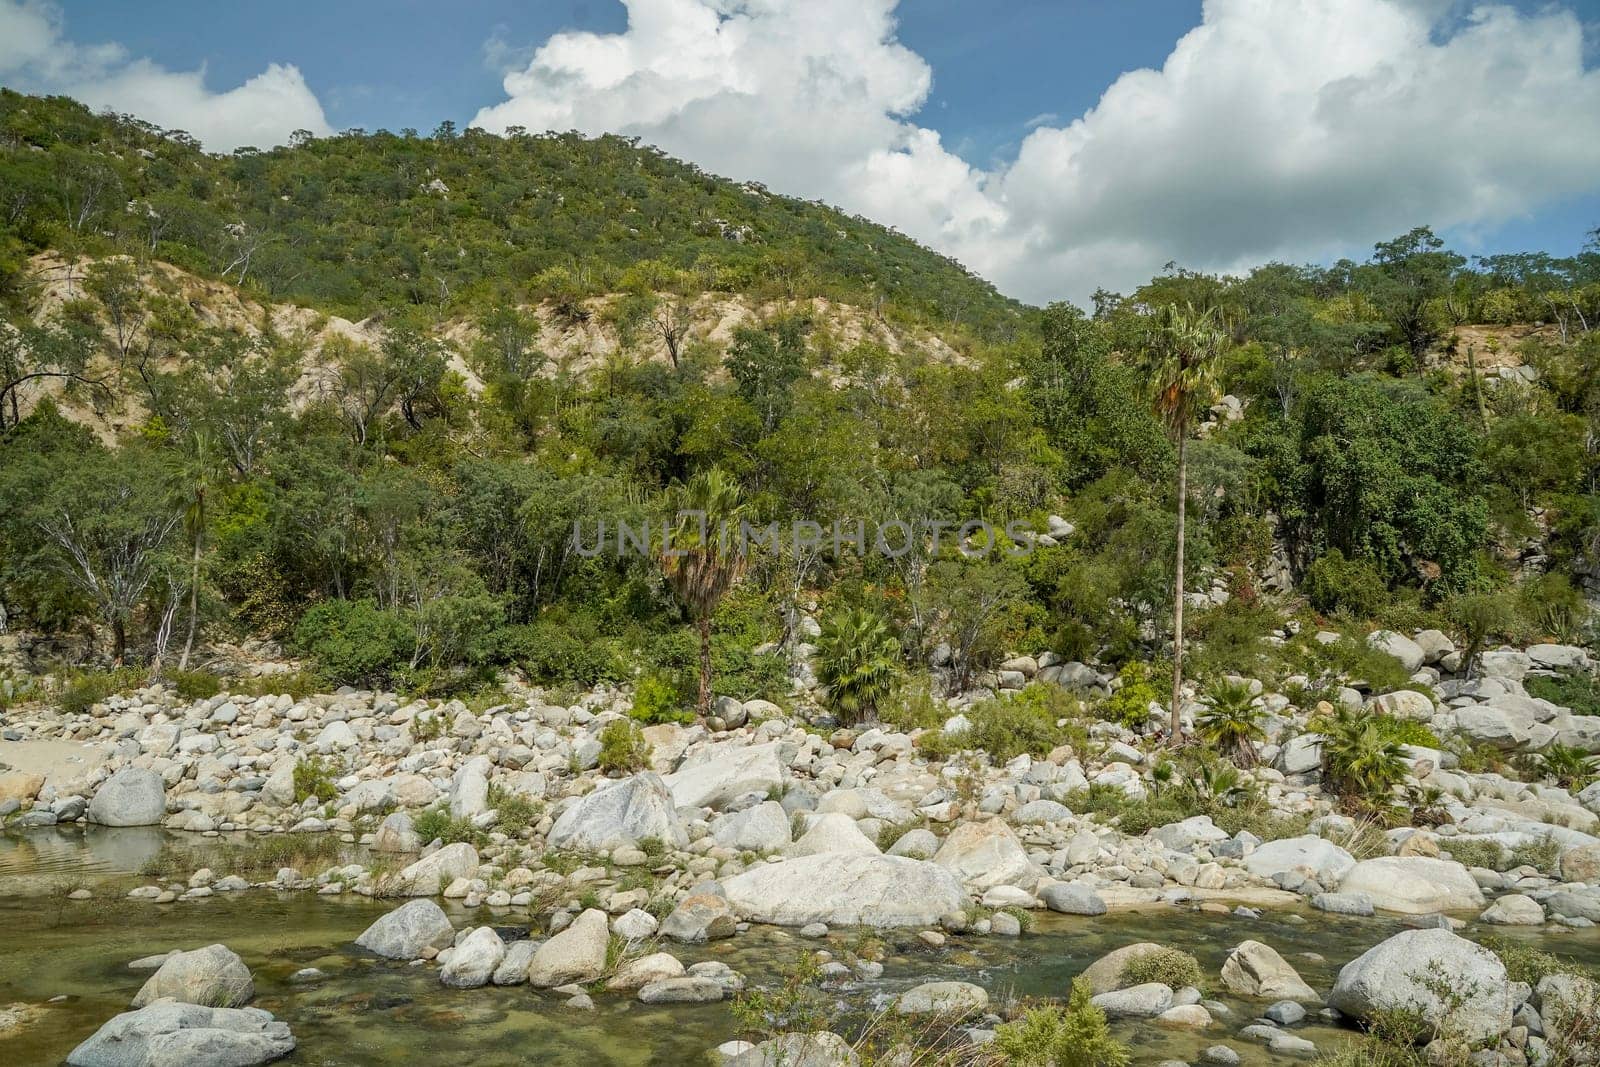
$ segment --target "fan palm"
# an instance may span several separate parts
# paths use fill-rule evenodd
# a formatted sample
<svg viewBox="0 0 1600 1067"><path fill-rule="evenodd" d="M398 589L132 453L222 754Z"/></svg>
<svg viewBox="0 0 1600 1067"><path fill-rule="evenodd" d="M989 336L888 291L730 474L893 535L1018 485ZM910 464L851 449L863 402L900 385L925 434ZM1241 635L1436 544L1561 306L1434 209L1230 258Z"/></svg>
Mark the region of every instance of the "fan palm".
<svg viewBox="0 0 1600 1067"><path fill-rule="evenodd" d="M694 476L683 492L678 523L660 555L660 564L666 579L694 621L699 635L699 678L697 708L703 716L711 711L711 619L719 604L745 570L746 558L738 524L744 513L739 485L719 470L713 469Z"/></svg>
<svg viewBox="0 0 1600 1067"><path fill-rule="evenodd" d="M1597 760L1579 747L1552 742L1542 752L1532 755L1531 761L1536 771L1542 775L1553 779L1564 788L1571 790L1584 788L1595 779Z"/></svg>
<svg viewBox="0 0 1600 1067"><path fill-rule="evenodd" d="M1324 738L1321 746L1326 787L1346 800L1370 807L1386 807L1395 786L1403 780L1406 772L1405 753L1401 743L1384 733L1380 722L1373 717L1342 709L1333 715L1318 721L1315 725Z"/></svg>
<svg viewBox="0 0 1600 1067"><path fill-rule="evenodd" d="M1260 723L1262 712L1255 704L1255 695L1249 682L1224 680L1212 684L1205 696L1206 710L1201 713L1197 722L1201 737L1210 745L1242 767L1254 766L1257 757L1255 742L1266 739Z"/></svg>
<svg viewBox="0 0 1600 1067"><path fill-rule="evenodd" d="M1219 359L1225 338L1216 309L1198 311L1191 305L1166 304L1157 312L1146 342L1145 354L1154 396L1154 407L1177 445L1177 540L1174 583L1173 652L1173 675L1170 734L1175 744L1182 735L1180 712L1183 671L1183 617L1184 601L1187 471L1186 442L1198 414L1207 408L1216 392Z"/></svg>
<svg viewBox="0 0 1600 1067"><path fill-rule="evenodd" d="M817 644L818 680L825 689L827 706L852 720L875 721L877 705L890 691L899 672L901 646L882 617L864 608L844 609L825 620Z"/></svg>

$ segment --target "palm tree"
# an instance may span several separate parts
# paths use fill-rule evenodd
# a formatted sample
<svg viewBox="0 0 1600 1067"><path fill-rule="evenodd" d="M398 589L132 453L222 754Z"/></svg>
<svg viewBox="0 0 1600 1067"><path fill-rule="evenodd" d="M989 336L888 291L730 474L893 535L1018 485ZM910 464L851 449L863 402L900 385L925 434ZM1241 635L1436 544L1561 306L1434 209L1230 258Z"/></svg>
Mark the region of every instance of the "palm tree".
<svg viewBox="0 0 1600 1067"><path fill-rule="evenodd" d="M877 705L889 692L898 673L901 647L883 618L863 608L842 610L825 620L817 643L818 679L826 691L826 704L853 721L875 721Z"/></svg>
<svg viewBox="0 0 1600 1067"><path fill-rule="evenodd" d="M1183 672L1183 629L1186 499L1187 487L1186 442L1199 413L1209 407L1216 390L1217 367L1225 338L1215 309L1199 312L1191 305L1166 304L1156 313L1146 344L1146 358L1150 369L1155 409L1175 441L1177 451L1177 542L1174 584L1173 673L1170 738L1176 743L1182 732L1180 709Z"/></svg>
<svg viewBox="0 0 1600 1067"><path fill-rule="evenodd" d="M1205 696L1206 710L1198 717L1198 727L1202 738L1241 767L1251 767L1256 761L1257 755L1254 743L1266 739L1260 723L1261 710L1255 706L1255 695L1249 682L1223 679L1210 686Z"/></svg>
<svg viewBox="0 0 1600 1067"><path fill-rule="evenodd" d="M223 462L209 434L201 430L190 434L184 456L180 462L179 476L187 498L184 502L184 525L192 547L188 594L188 625L184 646L180 657L179 670L187 670L197 633L198 626L201 571L208 521L207 503L210 487L223 476Z"/></svg>
<svg viewBox="0 0 1600 1067"><path fill-rule="evenodd" d="M1378 717L1342 709L1313 723L1313 727L1324 736L1321 744L1325 787L1348 802L1364 808L1382 811L1392 806L1392 790L1404 779L1406 772L1405 752L1401 743L1385 733Z"/></svg>
<svg viewBox="0 0 1600 1067"><path fill-rule="evenodd" d="M698 710L704 716L711 711L711 619L719 604L744 571L746 558L738 524L744 512L739 485L719 470L711 469L695 476L683 491L678 523L660 554L660 564L667 580L697 625L700 647Z"/></svg>

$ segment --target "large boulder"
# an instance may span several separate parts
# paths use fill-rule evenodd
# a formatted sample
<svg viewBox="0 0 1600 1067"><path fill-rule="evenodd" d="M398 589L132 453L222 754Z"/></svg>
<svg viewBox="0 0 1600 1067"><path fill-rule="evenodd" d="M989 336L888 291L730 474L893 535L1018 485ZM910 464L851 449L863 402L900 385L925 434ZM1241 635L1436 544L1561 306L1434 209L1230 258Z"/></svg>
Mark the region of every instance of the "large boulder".
<svg viewBox="0 0 1600 1067"><path fill-rule="evenodd" d="M1242 862L1247 871L1260 878L1270 879L1281 873L1296 871L1306 874L1325 886L1337 885L1356 865L1354 857L1343 848L1319 836L1305 835L1266 842L1256 847Z"/></svg>
<svg viewBox="0 0 1600 1067"><path fill-rule="evenodd" d="M456 818L471 818L488 810L488 778L492 765L486 756L478 756L466 762L456 773L452 781L449 804L450 814Z"/></svg>
<svg viewBox="0 0 1600 1067"><path fill-rule="evenodd" d="M1376 857L1356 863L1338 886L1340 893L1364 893L1377 909L1409 914L1421 914L1443 911L1480 910L1484 905L1484 897L1475 880L1463 865L1454 861L1414 856L1400 857Z"/></svg>
<svg viewBox="0 0 1600 1067"><path fill-rule="evenodd" d="M506 945L492 927L484 926L472 931L457 945L440 972L440 979L443 984L455 988L477 988L488 984L506 955Z"/></svg>
<svg viewBox="0 0 1600 1067"><path fill-rule="evenodd" d="M1226 839L1230 836L1215 825L1209 815L1198 815L1150 830L1148 836L1153 837L1169 849L1181 852L1189 851L1197 845L1212 844Z"/></svg>
<svg viewBox="0 0 1600 1067"><path fill-rule="evenodd" d="M276 1020L269 1012L252 1008L225 1008L166 1001L114 1016L67 1056L68 1067L185 1067L202 1064L212 1067L243 1067L270 1062L292 1053L296 1045L287 1024Z"/></svg>
<svg viewBox="0 0 1600 1067"><path fill-rule="evenodd" d="M1504 965L1492 952L1445 929L1407 930L1387 939L1342 968L1327 1003L1348 1015L1364 1020L1380 1009L1416 1010L1430 1024L1467 1042L1492 1041L1504 1035L1512 1024L1513 1005Z"/></svg>
<svg viewBox="0 0 1600 1067"><path fill-rule="evenodd" d="M169 955L133 998L132 1007L142 1008L164 998L186 1003L230 1008L243 1006L253 998L254 986L250 971L239 956L222 944L215 944L191 951L178 951Z"/></svg>
<svg viewBox="0 0 1600 1067"><path fill-rule="evenodd" d="M860 1059L841 1036L826 1031L805 1033L786 1033L765 1041L734 1056L724 1062L724 1067L858 1067Z"/></svg>
<svg viewBox="0 0 1600 1067"><path fill-rule="evenodd" d="M99 787L88 806L87 817L90 822L113 827L139 826L159 824L165 814L165 786L160 774L145 768L126 768L115 773Z"/></svg>
<svg viewBox="0 0 1600 1067"><path fill-rule="evenodd" d="M782 787L788 773L780 754L780 742L770 742L754 745L723 743L703 746L690 753L677 771L663 778L677 806L719 808L738 797L752 793L767 793Z"/></svg>
<svg viewBox="0 0 1600 1067"><path fill-rule="evenodd" d="M1082 976L1089 984L1091 993L1097 995L1113 991L1125 987L1124 972L1128 965L1136 960L1165 951L1162 945L1146 942L1140 942L1121 947L1106 954L1083 971Z"/></svg>
<svg viewBox="0 0 1600 1067"><path fill-rule="evenodd" d="M605 971L609 938L609 927L606 913L597 909L587 909L566 928L553 936L537 949L529 965L528 980L534 988L548 988L576 982L585 983L598 979Z"/></svg>
<svg viewBox="0 0 1600 1067"><path fill-rule="evenodd" d="M966 1017L980 1013L987 1008L989 1000L986 990L972 983L957 981L934 981L916 986L901 994L895 1002L895 1011L902 1015L925 1015L934 1014L955 1017Z"/></svg>
<svg viewBox="0 0 1600 1067"><path fill-rule="evenodd" d="M1091 886L1073 883L1052 883L1039 892L1040 898L1049 910L1066 914L1097 916L1105 914L1108 909L1106 903Z"/></svg>
<svg viewBox="0 0 1600 1067"><path fill-rule="evenodd" d="M801 926L819 922L831 925L864 925L878 927L925 925L967 905L967 895L955 874L939 864L892 856L843 853L824 853L760 866L725 880L724 887L728 901L740 915L753 921L788 926Z"/></svg>
<svg viewBox="0 0 1600 1067"><path fill-rule="evenodd" d="M1288 962L1273 948L1257 941L1246 940L1234 948L1221 968L1221 980L1227 989L1239 996L1271 1000L1318 1001L1319 997Z"/></svg>
<svg viewBox="0 0 1600 1067"><path fill-rule="evenodd" d="M454 942L455 932L448 918L438 904L430 899L420 899L407 902L372 923L355 941L357 945L387 958L411 960L421 957L426 949L441 950Z"/></svg>
<svg viewBox="0 0 1600 1067"><path fill-rule="evenodd" d="M860 831L855 820L846 814L832 812L815 816L806 832L785 850L787 855L796 857L835 852L866 854L875 854L879 852L877 845Z"/></svg>
<svg viewBox="0 0 1600 1067"><path fill-rule="evenodd" d="M743 851L766 852L780 850L791 844L790 817L779 802L769 800L739 812L718 816L710 824L712 834L718 845Z"/></svg>
<svg viewBox="0 0 1600 1067"><path fill-rule="evenodd" d="M472 877L479 864L478 852L470 843L459 842L445 846L405 867L386 883L386 888L397 895L414 896L430 896L440 893L458 878Z"/></svg>
<svg viewBox="0 0 1600 1067"><path fill-rule="evenodd" d="M674 798L660 776L652 772L645 772L623 779L604 783L568 807L556 821L549 834L549 848L592 852L637 846L639 842L653 839L673 848L682 848L688 844L687 832L676 813Z"/></svg>
<svg viewBox="0 0 1600 1067"><path fill-rule="evenodd" d="M1422 667L1425 659L1425 651L1420 645L1405 636L1389 630L1379 630L1369 635L1368 642L1370 646L1399 660L1408 674L1414 673Z"/></svg>
<svg viewBox="0 0 1600 1067"><path fill-rule="evenodd" d="M1012 828L1003 819L995 818L985 822L961 824L947 836L932 861L954 873L968 889L979 892L1000 885L1012 885L1030 889L1037 883L1042 873L1041 869L1031 861Z"/></svg>
<svg viewBox="0 0 1600 1067"><path fill-rule="evenodd" d="M404 812L397 811L387 815L375 833L371 847L374 852L397 853L411 853L419 851L424 844L420 840L410 816Z"/></svg>

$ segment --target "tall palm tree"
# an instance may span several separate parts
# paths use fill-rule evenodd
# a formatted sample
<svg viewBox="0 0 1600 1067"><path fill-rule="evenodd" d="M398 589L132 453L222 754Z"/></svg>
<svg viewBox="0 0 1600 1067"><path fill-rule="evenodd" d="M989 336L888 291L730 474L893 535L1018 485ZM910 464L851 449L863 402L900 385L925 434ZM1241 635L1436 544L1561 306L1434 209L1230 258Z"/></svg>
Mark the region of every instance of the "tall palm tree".
<svg viewBox="0 0 1600 1067"><path fill-rule="evenodd" d="M698 710L703 716L711 711L711 619L719 604L745 570L746 558L738 524L744 513L739 485L719 470L711 469L695 476L684 489L678 522L660 555L660 563L667 580L696 623L700 644Z"/></svg>
<svg viewBox="0 0 1600 1067"><path fill-rule="evenodd" d="M1174 586L1173 649L1173 673L1170 738L1176 743L1182 732L1180 710L1183 669L1183 630L1187 480L1186 443L1198 415L1210 405L1216 392L1217 371L1225 335L1215 309L1197 311L1192 304L1167 304L1157 312L1147 338L1145 353L1151 376L1155 409L1175 441L1177 453L1177 541Z"/></svg>

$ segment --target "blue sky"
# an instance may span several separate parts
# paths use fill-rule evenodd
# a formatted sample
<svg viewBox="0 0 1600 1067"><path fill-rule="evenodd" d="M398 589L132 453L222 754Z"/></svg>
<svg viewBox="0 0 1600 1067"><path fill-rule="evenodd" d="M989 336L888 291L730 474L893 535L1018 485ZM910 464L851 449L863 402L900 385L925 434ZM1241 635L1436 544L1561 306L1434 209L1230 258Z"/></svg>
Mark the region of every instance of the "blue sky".
<svg viewBox="0 0 1600 1067"><path fill-rule="evenodd" d="M591 132L618 127L735 178L757 177L786 192L829 200L892 224L959 257L1025 299L1066 291L1081 299L1091 278L1124 286L1167 260L1231 270L1269 258L1320 259L1355 253L1412 223L1434 223L1466 251L1576 250L1600 215L1600 166L1586 147L1551 142L1595 138L1600 0L1517 4L1520 14L1477 29L1450 0L1257 0L1098 2L927 0L771 0L780 14L750 19L749 44L731 45L715 20L679 39L674 27L711 0L639 0L634 26L618 0L460 0L446 5L399 0L251 3L0 0L0 39L10 18L39 14L53 22L51 52L71 52L72 64L0 55L0 81L23 88L66 90L96 103L168 110L213 146L278 138L273 113L305 112L310 128L431 128L444 118L488 126L566 124ZM1274 148L1323 116L1337 86L1415 57L1418 73L1377 89L1390 100L1416 100L1414 129L1387 128L1375 139L1393 159L1350 162L1371 152L1359 129L1369 117L1395 127L1392 104L1342 117L1300 158L1325 161L1310 175ZM1300 122L1267 103L1258 115L1221 91L1208 106L1192 102L1260 60L1259 29L1284 55L1337 38L1367 66L1309 71L1298 86L1294 59L1261 66L1261 99L1303 102ZM274 65L293 65L282 103L249 111L249 92L224 109L216 99ZM1125 72L1166 64L1181 38L1195 51L1194 70L1147 86ZM602 86L612 46L627 46L649 89ZM830 129L785 99L816 89L828 101L849 98ZM716 67L744 73L677 79L673 50ZM203 83L167 93L158 78L204 69ZM1117 85L1092 130L1069 129ZM1531 74L1553 69L1567 85L1530 88ZM739 125L783 135L752 146ZM646 25L645 8L670 15L668 29ZM121 50L109 60L89 47L114 42ZM1168 125L1159 144L1136 128ZM794 53L796 72L768 75ZM1554 61L1576 39L1579 59ZM515 90L505 74L528 70ZM1175 174L1165 187L1151 172Z"/></svg>

